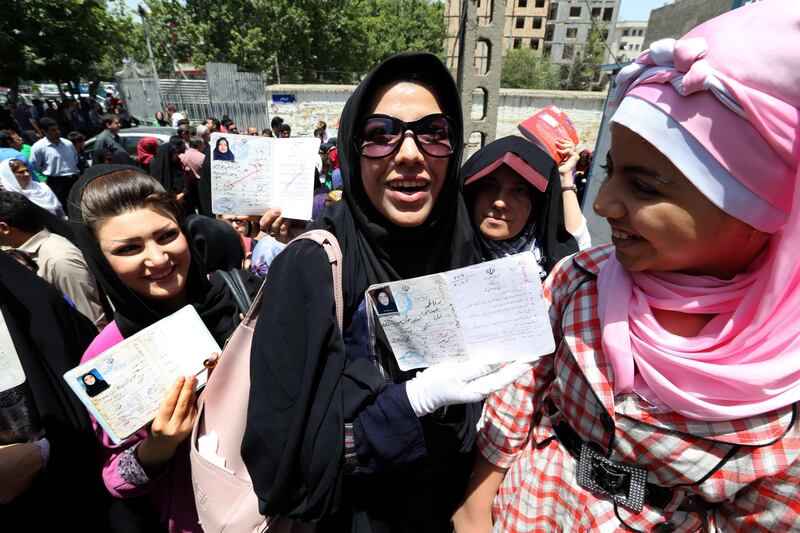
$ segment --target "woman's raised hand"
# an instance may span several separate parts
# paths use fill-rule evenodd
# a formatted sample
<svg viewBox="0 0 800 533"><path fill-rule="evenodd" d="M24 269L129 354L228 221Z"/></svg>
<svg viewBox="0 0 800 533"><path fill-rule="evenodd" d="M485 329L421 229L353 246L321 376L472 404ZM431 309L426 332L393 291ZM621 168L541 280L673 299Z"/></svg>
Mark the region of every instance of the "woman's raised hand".
<svg viewBox="0 0 800 533"><path fill-rule="evenodd" d="M137 453L139 461L149 474L157 471L172 459L178 446L183 441L191 434L194 422L197 415L197 397L195 391L197 380L195 376L179 377L168 393L151 425L149 435L139 446Z"/></svg>
<svg viewBox="0 0 800 533"><path fill-rule="evenodd" d="M270 208L265 212L260 221L260 228L262 232L266 233L280 242L286 244L303 231L304 227L293 226L293 220L281 218L281 208Z"/></svg>
<svg viewBox="0 0 800 533"><path fill-rule="evenodd" d="M165 445L171 445L175 447L188 437L192 430L197 411L195 388L197 383L197 378L192 376L178 378L162 404L151 426L151 436Z"/></svg>
<svg viewBox="0 0 800 533"><path fill-rule="evenodd" d="M558 167L561 185L565 187L574 185L574 170L580 158L579 154L574 143L568 139L560 139L556 141L556 149L560 159L558 163Z"/></svg>

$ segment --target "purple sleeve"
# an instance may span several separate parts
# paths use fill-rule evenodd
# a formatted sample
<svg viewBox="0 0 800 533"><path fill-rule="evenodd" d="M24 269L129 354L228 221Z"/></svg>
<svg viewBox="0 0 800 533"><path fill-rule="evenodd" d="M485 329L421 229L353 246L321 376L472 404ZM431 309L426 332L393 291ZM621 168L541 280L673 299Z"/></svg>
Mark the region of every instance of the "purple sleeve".
<svg viewBox="0 0 800 533"><path fill-rule="evenodd" d="M157 478L152 479L147 476L136 455L136 448L147 437L147 432L144 428L119 445L114 444L105 432L90 415L100 445L100 453L102 464L102 476L104 484L111 495L119 498L134 497L151 492L161 485L166 477L164 474L170 469L165 469Z"/></svg>
<svg viewBox="0 0 800 533"><path fill-rule="evenodd" d="M410 406L404 384L388 384L385 390L379 394L375 402L360 413L352 425L352 439L346 444L345 457L354 449L357 462L356 471L360 473L371 473L403 467L425 456L426 450L422 425Z"/></svg>

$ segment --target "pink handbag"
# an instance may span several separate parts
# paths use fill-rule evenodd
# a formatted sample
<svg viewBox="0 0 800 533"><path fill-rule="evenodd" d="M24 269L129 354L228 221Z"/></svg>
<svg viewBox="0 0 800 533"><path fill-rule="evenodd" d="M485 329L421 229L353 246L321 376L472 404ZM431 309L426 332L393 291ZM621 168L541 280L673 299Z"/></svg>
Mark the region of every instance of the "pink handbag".
<svg viewBox="0 0 800 533"><path fill-rule="evenodd" d="M265 284L262 284L246 316L227 343L198 401L198 415L191 435L190 458L194 493L200 523L206 533L230 532L234 533L267 532L284 533L310 533L316 530L314 525L296 522L282 517L268 518L260 514L257 497L253 490L251 480L239 451L245 429L250 383L250 353L255 325L260 309ZM342 255L336 238L329 232L322 230L311 230L293 240L309 239L323 247L331 264L337 319L341 329L343 321L343 306L341 265ZM219 465L200 454L198 447L198 437L215 432L218 438L216 454L224 466Z"/></svg>

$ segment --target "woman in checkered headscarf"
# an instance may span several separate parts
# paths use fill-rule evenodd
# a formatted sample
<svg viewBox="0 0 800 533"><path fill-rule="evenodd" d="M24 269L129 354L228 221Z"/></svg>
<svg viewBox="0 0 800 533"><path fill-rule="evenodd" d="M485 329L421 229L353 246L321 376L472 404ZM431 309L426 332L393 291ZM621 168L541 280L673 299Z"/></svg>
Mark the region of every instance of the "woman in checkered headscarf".
<svg viewBox="0 0 800 533"><path fill-rule="evenodd" d="M593 207L611 224L613 245L582 252L557 264L544 289L559 346L553 356L542 358L529 374L487 400L486 424L478 438L480 454L468 499L455 516L456 531L493 531L602 530L668 531L725 530L789 531L800 527L800 429L795 418L800 392L800 331L796 317L800 302L800 250L793 241L800 230L800 145L797 134L800 121L800 4L787 0L765 0L710 20L680 39L659 41L617 76L619 107L612 119L612 145L607 160L607 175Z"/></svg>

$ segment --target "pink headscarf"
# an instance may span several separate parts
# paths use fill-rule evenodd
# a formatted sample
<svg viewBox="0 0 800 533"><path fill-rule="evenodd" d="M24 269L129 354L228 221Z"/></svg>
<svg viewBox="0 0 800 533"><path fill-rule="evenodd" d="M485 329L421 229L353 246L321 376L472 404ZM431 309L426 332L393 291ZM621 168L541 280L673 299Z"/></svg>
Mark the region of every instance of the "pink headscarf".
<svg viewBox="0 0 800 533"><path fill-rule="evenodd" d="M599 276L599 311L603 334L603 348L614 368L616 393L633 392L689 417L708 421L731 420L765 413L800 401L800 217L799 128L800 113L800 3L793 0L765 0L727 13L704 23L679 40L658 41L618 75L619 94L625 94L612 120L631 129L664 153L701 192L724 211L758 229L772 234L766 251L744 272L729 280L671 272L627 272L614 257L604 264ZM653 308L691 313L716 315L696 337L684 338L666 331L653 316Z"/></svg>

